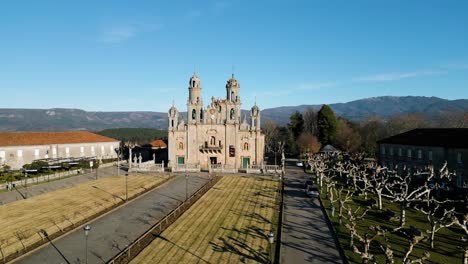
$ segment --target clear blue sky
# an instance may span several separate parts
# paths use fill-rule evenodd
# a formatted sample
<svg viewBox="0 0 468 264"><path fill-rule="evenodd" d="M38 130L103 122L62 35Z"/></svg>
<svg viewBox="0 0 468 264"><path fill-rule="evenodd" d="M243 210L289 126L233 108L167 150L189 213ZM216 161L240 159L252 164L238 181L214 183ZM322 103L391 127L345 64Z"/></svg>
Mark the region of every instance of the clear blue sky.
<svg viewBox="0 0 468 264"><path fill-rule="evenodd" d="M411 95L434 96L450 99L468 98L468 1L392 0L359 0L221 1L29 1L0 1L0 87L2 108L77 108L93 111L167 111L173 100L179 109L186 110L188 80L195 68L202 81L205 106L211 96L225 97L225 84L231 74L233 65L235 74L241 85L241 95L245 109L250 108L255 98L262 109L278 106L345 102L361 98L388 95Z"/></svg>

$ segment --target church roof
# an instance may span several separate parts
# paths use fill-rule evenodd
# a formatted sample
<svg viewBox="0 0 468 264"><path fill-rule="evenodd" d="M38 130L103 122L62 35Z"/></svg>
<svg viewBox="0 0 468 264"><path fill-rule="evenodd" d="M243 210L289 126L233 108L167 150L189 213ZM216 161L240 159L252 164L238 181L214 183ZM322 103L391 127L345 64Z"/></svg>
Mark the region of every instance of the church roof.
<svg viewBox="0 0 468 264"><path fill-rule="evenodd" d="M106 142L118 142L118 140L108 137L89 132L81 131L76 132L0 132L0 146L19 146L38 145L61 144L91 143Z"/></svg>

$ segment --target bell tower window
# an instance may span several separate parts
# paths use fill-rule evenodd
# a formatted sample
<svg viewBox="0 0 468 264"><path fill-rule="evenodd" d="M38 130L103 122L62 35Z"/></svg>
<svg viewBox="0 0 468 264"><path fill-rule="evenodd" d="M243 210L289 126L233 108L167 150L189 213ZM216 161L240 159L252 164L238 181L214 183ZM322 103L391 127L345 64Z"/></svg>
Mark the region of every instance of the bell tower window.
<svg viewBox="0 0 468 264"><path fill-rule="evenodd" d="M196 118L196 111L194 108L192 111L192 120L195 120Z"/></svg>
<svg viewBox="0 0 468 264"><path fill-rule="evenodd" d="M234 119L234 112L235 114L234 108L231 108L230 113L230 118L231 120Z"/></svg>
<svg viewBox="0 0 468 264"><path fill-rule="evenodd" d="M235 97L235 93L233 92L231 92L231 99L232 101Z"/></svg>

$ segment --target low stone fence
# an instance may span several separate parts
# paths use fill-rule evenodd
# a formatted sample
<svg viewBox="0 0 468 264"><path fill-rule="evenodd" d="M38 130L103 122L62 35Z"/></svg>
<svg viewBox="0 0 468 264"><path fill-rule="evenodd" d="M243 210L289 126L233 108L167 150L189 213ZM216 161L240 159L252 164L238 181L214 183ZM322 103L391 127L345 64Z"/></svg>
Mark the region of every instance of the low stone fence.
<svg viewBox="0 0 468 264"><path fill-rule="evenodd" d="M209 171L209 172L226 173L236 173L239 171L233 166L235 165L223 164L210 164Z"/></svg>
<svg viewBox="0 0 468 264"><path fill-rule="evenodd" d="M32 184L36 184L42 182L58 179L71 176L76 175L84 172L80 169L75 169L77 170L72 170L46 175L35 177L29 177L25 179L15 181L11 182L11 183L17 187L20 186L24 186L28 184L30 185ZM0 184L0 190L6 189L6 187L7 183L4 183Z"/></svg>
<svg viewBox="0 0 468 264"><path fill-rule="evenodd" d="M164 171L164 162L160 163L162 164L157 164L152 160L149 161L135 164L132 164L132 167L127 171L132 172L158 172L163 173Z"/></svg>
<svg viewBox="0 0 468 264"><path fill-rule="evenodd" d="M158 236L173 223L186 211L200 198L218 182L222 177L218 176L213 178L192 195L184 202L183 202L176 208L169 213L162 219L124 249L110 260L106 263L113 264L128 263L134 258L146 247Z"/></svg>
<svg viewBox="0 0 468 264"><path fill-rule="evenodd" d="M172 167L172 172L200 172L201 170L200 165L198 164L176 164L176 165Z"/></svg>

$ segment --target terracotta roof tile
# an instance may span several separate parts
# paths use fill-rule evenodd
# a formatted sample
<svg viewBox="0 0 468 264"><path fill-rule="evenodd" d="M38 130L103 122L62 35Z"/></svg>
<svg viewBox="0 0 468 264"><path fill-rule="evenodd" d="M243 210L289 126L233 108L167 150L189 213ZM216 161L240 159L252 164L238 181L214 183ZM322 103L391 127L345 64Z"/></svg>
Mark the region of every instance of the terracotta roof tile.
<svg viewBox="0 0 468 264"><path fill-rule="evenodd" d="M163 140L160 139L153 141L148 144L152 146L152 147L159 148L166 148L167 146L167 145Z"/></svg>
<svg viewBox="0 0 468 264"><path fill-rule="evenodd" d="M0 146L17 146L38 145L61 144L86 143L105 142L118 142L118 140L108 137L88 132L81 131L77 132L0 132Z"/></svg>

